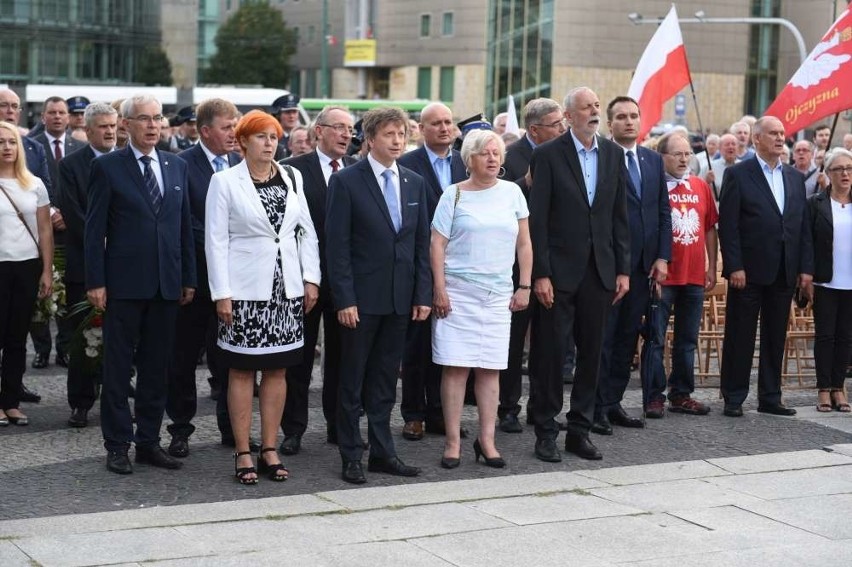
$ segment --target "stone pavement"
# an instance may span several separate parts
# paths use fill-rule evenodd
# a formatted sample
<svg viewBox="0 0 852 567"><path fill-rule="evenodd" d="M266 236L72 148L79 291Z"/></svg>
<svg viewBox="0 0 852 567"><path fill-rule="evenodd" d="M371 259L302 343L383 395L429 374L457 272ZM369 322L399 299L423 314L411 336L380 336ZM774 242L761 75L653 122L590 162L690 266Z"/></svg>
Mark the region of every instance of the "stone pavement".
<svg viewBox="0 0 852 567"><path fill-rule="evenodd" d="M852 528L846 515L852 513L852 443L817 450L707 459L612 468L565 471L322 492L245 501L199 504L0 522L0 565L11 566L153 565L157 566L256 565L363 566L367 565L446 566L654 566L848 565L852 555Z"/></svg>

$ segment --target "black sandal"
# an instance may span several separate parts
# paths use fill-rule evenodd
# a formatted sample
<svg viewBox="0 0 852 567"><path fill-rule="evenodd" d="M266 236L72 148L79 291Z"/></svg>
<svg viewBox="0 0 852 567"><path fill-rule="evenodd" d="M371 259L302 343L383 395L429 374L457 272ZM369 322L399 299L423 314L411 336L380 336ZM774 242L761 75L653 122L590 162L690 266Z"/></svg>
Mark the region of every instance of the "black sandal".
<svg viewBox="0 0 852 567"><path fill-rule="evenodd" d="M828 393L830 402L829 403L819 402L819 399L816 408L817 412L824 413L828 413L833 411L833 405L831 393L832 393L832 389L828 388L821 388L817 390L819 394Z"/></svg>
<svg viewBox="0 0 852 567"><path fill-rule="evenodd" d="M852 412L852 407L849 403L845 401L841 402L836 402L834 394L841 394L845 395L843 388L832 388L831 391L831 402L832 408L836 411L843 413L848 413Z"/></svg>
<svg viewBox="0 0 852 567"><path fill-rule="evenodd" d="M262 455L267 452L274 452L277 450L273 447L268 447L266 448L262 448L258 456L258 469L259 473L267 473L268 478L273 481L280 482L286 481L289 476L289 471L282 463L268 464Z"/></svg>
<svg viewBox="0 0 852 567"><path fill-rule="evenodd" d="M257 471L254 466L238 468L237 463L239 456L251 455L250 451L234 452L235 470L235 477L240 484L247 485L252 485L257 484L258 480L257 475ZM252 478L247 478L247 476L252 474L256 475Z"/></svg>

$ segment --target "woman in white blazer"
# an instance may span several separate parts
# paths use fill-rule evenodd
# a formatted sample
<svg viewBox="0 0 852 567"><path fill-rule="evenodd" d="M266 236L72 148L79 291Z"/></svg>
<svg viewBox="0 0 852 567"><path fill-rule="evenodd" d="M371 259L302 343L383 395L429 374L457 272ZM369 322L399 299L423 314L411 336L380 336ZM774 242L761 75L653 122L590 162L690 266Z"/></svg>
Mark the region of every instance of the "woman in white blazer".
<svg viewBox="0 0 852 567"><path fill-rule="evenodd" d="M212 176L206 201L205 242L211 297L215 301L219 323L217 344L223 350L229 369L228 405L236 447L234 458L236 479L243 484L256 484L259 472L267 472L270 480L283 481L289 476L276 451L277 432L282 416L286 394L285 368L302 361L304 314L312 309L317 300L320 281L318 240L312 223L299 172L291 168L287 170L272 160L282 128L273 117L260 111L251 111L240 120L235 133L245 156L244 162ZM249 450L254 374L261 370L260 405L262 446L256 471Z"/></svg>

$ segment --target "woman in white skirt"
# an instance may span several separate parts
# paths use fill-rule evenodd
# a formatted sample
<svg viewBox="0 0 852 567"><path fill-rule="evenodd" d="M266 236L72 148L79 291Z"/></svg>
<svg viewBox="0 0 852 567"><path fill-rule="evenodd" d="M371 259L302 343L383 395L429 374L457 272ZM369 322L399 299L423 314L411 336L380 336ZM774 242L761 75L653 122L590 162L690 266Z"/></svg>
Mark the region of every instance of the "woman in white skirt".
<svg viewBox="0 0 852 567"><path fill-rule="evenodd" d="M432 349L434 362L443 366L441 393L445 421L446 439L441 465L445 468L456 468L460 462L460 424L466 384L470 369L474 369L480 431L473 448L477 462L482 455L487 466L502 468L505 464L494 444L494 438L499 392L499 370L507 368L511 311L526 309L529 303L532 262L532 249L528 226L529 211L522 192L516 184L498 178L504 160L505 146L500 136L491 131L474 131L466 136L460 153L470 175L468 180L448 187L438 204L432 225L431 248L431 264L434 284ZM512 269L516 253L520 268L520 284L518 290L513 290Z"/></svg>

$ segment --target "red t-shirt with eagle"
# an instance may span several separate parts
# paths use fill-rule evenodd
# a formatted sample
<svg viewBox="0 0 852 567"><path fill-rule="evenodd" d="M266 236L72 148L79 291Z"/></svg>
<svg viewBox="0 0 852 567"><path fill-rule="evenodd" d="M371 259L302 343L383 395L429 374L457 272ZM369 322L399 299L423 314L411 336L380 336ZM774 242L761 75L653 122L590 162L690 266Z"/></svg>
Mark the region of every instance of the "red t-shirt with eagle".
<svg viewBox="0 0 852 567"><path fill-rule="evenodd" d="M706 269L705 233L718 223L718 213L711 189L701 178L692 175L687 180L688 184L680 183L668 191L671 208L673 244L671 260L668 267L668 276L663 285L682 285L691 284L704 286Z"/></svg>

